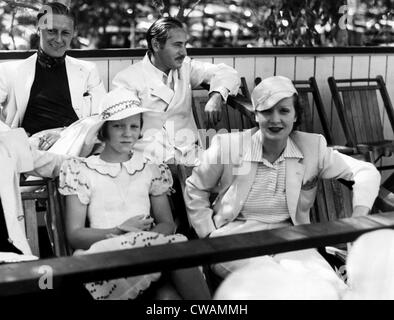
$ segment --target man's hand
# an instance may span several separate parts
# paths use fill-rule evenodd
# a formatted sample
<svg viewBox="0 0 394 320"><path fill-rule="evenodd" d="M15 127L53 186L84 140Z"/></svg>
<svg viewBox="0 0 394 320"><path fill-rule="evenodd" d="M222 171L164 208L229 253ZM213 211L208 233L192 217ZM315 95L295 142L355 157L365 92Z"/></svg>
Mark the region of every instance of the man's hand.
<svg viewBox="0 0 394 320"><path fill-rule="evenodd" d="M60 138L60 133L56 132L49 132L39 138L39 142L38 149L46 151L47 150Z"/></svg>
<svg viewBox="0 0 394 320"><path fill-rule="evenodd" d="M212 92L208 101L205 106L205 112L207 116L209 123L215 125L221 120L222 112L222 107L224 102L220 93L218 92Z"/></svg>

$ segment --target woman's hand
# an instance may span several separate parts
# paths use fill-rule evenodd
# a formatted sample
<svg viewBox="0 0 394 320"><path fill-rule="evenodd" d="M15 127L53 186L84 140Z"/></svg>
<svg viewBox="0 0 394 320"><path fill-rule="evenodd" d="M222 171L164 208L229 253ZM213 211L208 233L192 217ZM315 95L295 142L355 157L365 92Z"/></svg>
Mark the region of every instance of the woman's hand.
<svg viewBox="0 0 394 320"><path fill-rule="evenodd" d="M60 133L56 132L49 132L39 138L39 142L38 149L46 151L47 150L60 138Z"/></svg>
<svg viewBox="0 0 394 320"><path fill-rule="evenodd" d="M117 227L117 229L119 229L125 232L138 231L143 231L150 230L152 224L154 220L150 217L146 217L143 215L138 215L127 220Z"/></svg>

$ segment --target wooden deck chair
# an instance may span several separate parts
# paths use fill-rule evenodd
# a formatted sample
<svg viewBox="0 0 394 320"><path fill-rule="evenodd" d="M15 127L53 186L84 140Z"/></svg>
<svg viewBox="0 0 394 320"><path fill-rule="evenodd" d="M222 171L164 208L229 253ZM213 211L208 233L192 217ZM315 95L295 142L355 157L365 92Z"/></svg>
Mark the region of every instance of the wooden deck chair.
<svg viewBox="0 0 394 320"><path fill-rule="evenodd" d="M192 96L192 106L194 118L198 129L207 129L205 130L213 129L212 133L223 132L231 132L231 130L243 130L251 128L256 125L252 117L250 96L245 78L241 78L241 82L240 91L236 97L229 96L227 102L227 107L223 108L222 118L219 123L214 126L209 122L205 114L204 109L205 105L208 100L208 94L209 86L206 84L202 84L199 88L193 89ZM200 145L208 147L209 145L209 141L205 141L208 136L200 136ZM249 106L250 111L243 106Z"/></svg>
<svg viewBox="0 0 394 320"><path fill-rule="evenodd" d="M327 78L332 95L346 139L347 146L356 147L360 152L364 153L369 152L371 156L371 160L376 164L383 156L391 156L394 146L394 140L385 140L381 113L383 110L386 114L392 129L394 129L394 111L382 75L375 78L345 79L336 79L332 77ZM394 166L378 166L378 170L384 170L393 169ZM378 99L379 95L383 102L383 108L380 108Z"/></svg>
<svg viewBox="0 0 394 320"><path fill-rule="evenodd" d="M66 240L62 216L61 199L57 189L57 181L54 179L41 179L43 180L25 181L21 181L20 186L23 187L38 187L30 191L22 191L21 195L23 205L27 238L33 254L40 257L40 245L38 227L38 216L36 202L39 201L44 204L45 214L44 216L49 239L53 254L56 256L62 256L69 255L70 251Z"/></svg>

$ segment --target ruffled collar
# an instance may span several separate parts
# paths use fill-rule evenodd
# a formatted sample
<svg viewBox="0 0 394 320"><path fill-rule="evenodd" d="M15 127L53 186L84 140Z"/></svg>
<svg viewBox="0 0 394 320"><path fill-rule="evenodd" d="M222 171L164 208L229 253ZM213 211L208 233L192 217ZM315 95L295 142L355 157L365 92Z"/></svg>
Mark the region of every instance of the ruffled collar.
<svg viewBox="0 0 394 320"><path fill-rule="evenodd" d="M113 163L107 162L101 159L99 155L90 156L82 161L88 168L97 172L103 175L107 175L113 178L117 177L120 173L123 166L129 174L132 175L143 170L148 162L148 159L138 152L134 152L133 157L129 160L125 162L119 163Z"/></svg>

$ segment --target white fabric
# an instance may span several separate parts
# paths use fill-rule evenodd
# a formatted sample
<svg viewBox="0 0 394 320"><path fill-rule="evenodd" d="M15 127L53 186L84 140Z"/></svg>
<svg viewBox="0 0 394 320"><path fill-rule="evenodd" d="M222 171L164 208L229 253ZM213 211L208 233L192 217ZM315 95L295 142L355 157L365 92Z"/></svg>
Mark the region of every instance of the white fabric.
<svg viewBox="0 0 394 320"><path fill-rule="evenodd" d="M37 54L33 54L32 56L24 60L8 62L0 64L0 104L2 107L2 113L0 119L12 128L20 127L26 110L32 85L34 81L35 73L35 69L37 58ZM79 119L84 118L90 115L98 113L99 102L105 93L104 85L99 76L98 69L94 63L66 56L65 61L72 105Z"/></svg>
<svg viewBox="0 0 394 320"><path fill-rule="evenodd" d="M258 129L252 129L241 133L221 134L215 135L209 148L203 154L200 165L194 168L192 174L186 181L185 196L184 196L190 221L199 236L203 238L215 230L224 226L237 218L253 183L258 163L244 160L244 156L250 148L252 136ZM380 182L380 175L376 168L370 163L364 162L342 154L328 147L323 136L315 134L294 131L290 136L303 155L303 159L290 158L286 160L286 197L289 214L294 225L310 223L310 211L316 196L318 179L341 178L355 182L353 186L353 206L364 206L371 208L378 193ZM212 192L219 193L212 209L209 197Z"/></svg>
<svg viewBox="0 0 394 320"><path fill-rule="evenodd" d="M171 174L167 166L163 165L159 166L150 163L139 153L134 153L134 155L129 161L122 163L109 163L102 160L97 156L92 156L86 159L70 159L63 164L60 174L60 182L59 191L64 195L77 195L82 204L88 205L87 212L90 227L103 229L116 227L131 217L139 215L150 216L150 202L149 195L160 195L169 191L172 184L172 179Z"/></svg>
<svg viewBox="0 0 394 320"><path fill-rule="evenodd" d="M23 254L31 255L31 250L28 244L25 231L25 222L20 192L19 181L20 173L26 172L43 177L53 177L57 176L62 162L66 157L36 150L30 148L26 134L22 128L10 130L0 134L0 166L2 169L0 176L0 191L6 224L10 240L16 248L23 252Z"/></svg>
<svg viewBox="0 0 394 320"><path fill-rule="evenodd" d="M134 64L117 74L113 80L114 87L124 87L129 89L135 93L139 98L141 102L141 107L155 110L159 113L144 114L144 124L142 133L145 139L158 134L164 127L166 131L166 143L180 148L189 146L194 144L197 139L197 130L192 111L192 89L198 87L202 82L206 82L210 83L210 91L227 91L232 95L237 94L240 83L239 75L234 69L223 64L216 65L208 63L199 62L186 57L181 68L170 72L174 81L174 91L163 82L163 74L160 70L153 66L147 54L142 61Z"/></svg>
<svg viewBox="0 0 394 320"><path fill-rule="evenodd" d="M358 238L353 245L350 250L346 261L347 281L349 289L344 298L350 300L368 299L379 300L394 300L394 230L384 229L367 233Z"/></svg>
<svg viewBox="0 0 394 320"><path fill-rule="evenodd" d="M312 250L303 250L277 255L273 257L266 256L257 258L228 276L222 283L215 294L214 299L219 300L339 300L345 291L347 287L337 276L325 260Z"/></svg>
<svg viewBox="0 0 394 320"><path fill-rule="evenodd" d="M135 152L130 161L119 163L109 163L102 160L97 156L92 156L86 159L77 159L66 161L62 167L60 175L60 186L59 191L64 195L77 195L80 201L87 205L89 226L93 228L105 229L112 228L137 215L150 216L150 195L156 196L168 192L172 184L171 174L167 166L163 165L159 166L148 162L141 153ZM160 273L89 283L84 285L95 299L133 299L141 292L148 288L152 281L156 281L160 277ZM140 232L132 232L94 243L88 250L76 250L75 255L87 254L169 243L188 240L183 235L165 235L154 232Z"/></svg>

